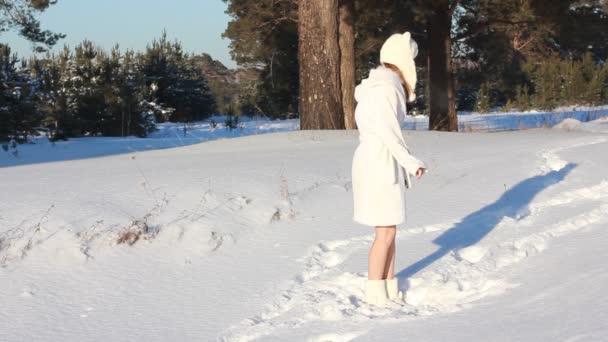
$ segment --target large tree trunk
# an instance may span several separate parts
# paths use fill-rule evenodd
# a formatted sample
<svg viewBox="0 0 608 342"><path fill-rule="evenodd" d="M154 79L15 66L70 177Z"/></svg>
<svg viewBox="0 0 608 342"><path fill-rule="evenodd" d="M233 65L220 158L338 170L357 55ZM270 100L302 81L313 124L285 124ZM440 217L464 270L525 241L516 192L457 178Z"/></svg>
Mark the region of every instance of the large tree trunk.
<svg viewBox="0 0 608 342"><path fill-rule="evenodd" d="M299 100L300 123L301 129L344 129L344 122L340 76L340 56L338 22L338 0L298 0L299 76L300 81Z"/></svg>
<svg viewBox="0 0 608 342"><path fill-rule="evenodd" d="M344 115L345 129L357 129L354 116L355 108L354 89L355 91L355 31L354 27L355 19L355 0L339 0L339 41L341 62L341 66L340 70L341 74L342 104Z"/></svg>
<svg viewBox="0 0 608 342"><path fill-rule="evenodd" d="M428 36L428 67L430 92L429 101L430 112L429 129L443 131L457 131L458 129L455 106L454 87L451 60L451 22L452 18L449 8L449 1L445 0L440 0L441 4L437 5L429 15L427 24Z"/></svg>

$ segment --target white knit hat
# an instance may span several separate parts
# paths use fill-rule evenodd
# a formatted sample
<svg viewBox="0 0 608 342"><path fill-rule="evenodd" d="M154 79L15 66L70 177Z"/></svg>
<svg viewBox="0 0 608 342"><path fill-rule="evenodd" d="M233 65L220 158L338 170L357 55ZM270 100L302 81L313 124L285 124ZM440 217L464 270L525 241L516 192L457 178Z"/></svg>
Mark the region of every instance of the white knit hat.
<svg viewBox="0 0 608 342"><path fill-rule="evenodd" d="M416 42L411 37L410 31L403 34L394 34L386 40L381 49L380 54L380 63L387 63L395 65L401 72L405 80L412 89L412 91L409 95L408 101L413 102L416 97L414 93L417 79L416 70L414 60L418 53L418 47Z"/></svg>

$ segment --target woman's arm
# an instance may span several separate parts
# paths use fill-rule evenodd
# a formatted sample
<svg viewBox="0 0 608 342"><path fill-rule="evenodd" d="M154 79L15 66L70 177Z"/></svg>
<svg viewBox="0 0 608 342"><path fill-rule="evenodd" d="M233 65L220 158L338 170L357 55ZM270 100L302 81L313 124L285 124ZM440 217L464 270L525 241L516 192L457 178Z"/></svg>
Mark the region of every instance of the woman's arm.
<svg viewBox="0 0 608 342"><path fill-rule="evenodd" d="M373 121L375 124L374 130L383 142L388 148L390 152L400 165L412 176L417 176L420 168L425 169L424 163L410 154L404 140L397 116L397 110L399 103L399 98L395 89L388 86L386 87L376 87L372 96L375 110L377 114Z"/></svg>

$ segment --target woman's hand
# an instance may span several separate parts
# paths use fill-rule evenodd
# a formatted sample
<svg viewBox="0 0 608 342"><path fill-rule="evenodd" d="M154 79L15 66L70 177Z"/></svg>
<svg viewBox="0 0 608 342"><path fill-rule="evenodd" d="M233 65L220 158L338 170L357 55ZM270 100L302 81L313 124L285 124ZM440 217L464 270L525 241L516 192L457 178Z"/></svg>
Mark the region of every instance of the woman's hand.
<svg viewBox="0 0 608 342"><path fill-rule="evenodd" d="M415 174L418 178L419 180L426 172L426 168L420 167L416 172L416 174Z"/></svg>

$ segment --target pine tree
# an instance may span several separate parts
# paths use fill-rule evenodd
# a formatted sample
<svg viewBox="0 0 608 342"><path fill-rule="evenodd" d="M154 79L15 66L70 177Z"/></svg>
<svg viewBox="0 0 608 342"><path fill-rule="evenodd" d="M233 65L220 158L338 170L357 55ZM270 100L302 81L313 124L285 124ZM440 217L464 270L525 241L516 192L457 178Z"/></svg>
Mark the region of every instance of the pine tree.
<svg viewBox="0 0 608 342"><path fill-rule="evenodd" d="M180 122L188 122L193 120L206 118L215 111L215 100L209 89L207 82L203 75L202 71L190 57L184 54L180 42L169 42L165 31L162 36L153 42L139 58L146 85L144 100L153 107L158 106L165 109L155 110L158 115L156 119L159 122L167 121Z"/></svg>
<svg viewBox="0 0 608 342"><path fill-rule="evenodd" d="M17 94L15 80L17 57L11 54L11 49L6 45L0 43L0 140L8 140L15 136L17 132L17 120L13 112L12 108L14 105Z"/></svg>
<svg viewBox="0 0 608 342"><path fill-rule="evenodd" d="M79 122L80 134L85 135L98 135L103 133L103 126L107 119L105 109L105 100L103 92L102 75L102 62L105 57L105 53L91 42L86 40L76 46L70 70L73 96L68 108L72 112Z"/></svg>
<svg viewBox="0 0 608 342"><path fill-rule="evenodd" d="M51 139L66 139L67 137L79 135L78 121L74 114L69 108L69 103L72 103L74 94L71 84L72 83L69 66L71 65L71 53L66 46L63 51L56 56L47 54L47 57L38 62L39 68L38 72L41 80L41 87L38 95L39 103L39 107L43 116L42 124L51 130Z"/></svg>
<svg viewBox="0 0 608 342"><path fill-rule="evenodd" d="M231 15L233 19L222 36L231 40L230 46L233 59L241 66L260 70L255 96L251 97L256 102L251 104L259 111L272 118L283 118L296 116L298 109L299 75L297 21L297 0L262 0L253 2L244 0L224 0L228 6L227 13Z"/></svg>
<svg viewBox="0 0 608 342"><path fill-rule="evenodd" d="M131 50L127 50L121 64L120 75L119 92L121 100L120 123L121 136L125 136L135 135L140 137L144 137L156 130L155 119L154 115L149 115L147 111L143 109L143 100L146 87L145 78L138 65L135 52Z"/></svg>
<svg viewBox="0 0 608 342"><path fill-rule="evenodd" d="M474 110L477 112L482 113L488 113L490 110L490 85L488 82L484 82L478 91L477 96L475 108Z"/></svg>
<svg viewBox="0 0 608 342"><path fill-rule="evenodd" d="M608 63L604 63L601 67L601 71L600 71L603 80L601 96L601 103L605 103L608 102Z"/></svg>
<svg viewBox="0 0 608 342"><path fill-rule="evenodd" d="M23 142L27 140L28 135L35 133L34 129L38 124L40 120L40 116L35 104L35 95L37 88L37 82L31 78L30 69L27 63L24 60L18 68L19 60L16 54L12 54L9 46L0 43L0 140L7 140L14 139L19 142Z"/></svg>
<svg viewBox="0 0 608 342"><path fill-rule="evenodd" d="M176 112L175 121L186 122L205 119L215 112L216 107L215 100L199 67L186 55L178 67L178 72L176 82L173 88L174 95L171 97L175 104Z"/></svg>
<svg viewBox="0 0 608 342"><path fill-rule="evenodd" d="M557 106L570 105L596 105L602 103L603 91L606 80L606 66L595 61L591 53L585 53L580 60L569 58L565 59L551 58L539 61L527 62L523 65L522 69L529 79L533 87L529 97L531 106L543 109L551 109Z"/></svg>
<svg viewBox="0 0 608 342"><path fill-rule="evenodd" d="M582 88L582 93L579 99L584 103L590 105L596 105L601 104L602 93L602 89L606 76L604 72L605 69L595 61L591 52L587 52L583 56L582 60L580 62L580 72L582 77L585 81L586 87Z"/></svg>
<svg viewBox="0 0 608 342"><path fill-rule="evenodd" d="M105 54L100 54L99 59L99 80L98 85L103 97L103 108L100 114L100 126L101 133L105 136L124 136L123 105L123 99L120 92L122 84L121 66L122 56L118 46L115 46L109 55Z"/></svg>

